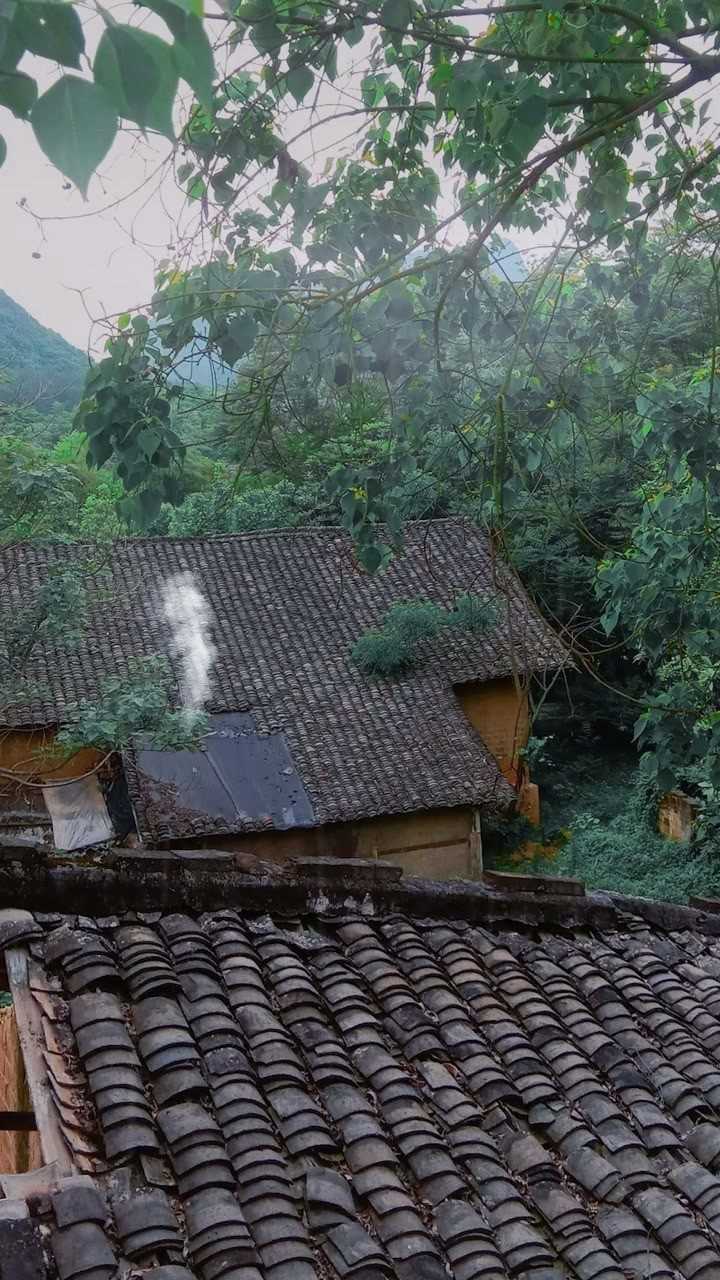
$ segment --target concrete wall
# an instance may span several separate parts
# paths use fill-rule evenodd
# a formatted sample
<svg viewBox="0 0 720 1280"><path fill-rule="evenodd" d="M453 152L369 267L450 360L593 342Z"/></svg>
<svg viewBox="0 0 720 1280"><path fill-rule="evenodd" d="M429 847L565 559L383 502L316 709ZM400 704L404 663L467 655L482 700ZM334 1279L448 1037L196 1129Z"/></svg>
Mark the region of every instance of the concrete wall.
<svg viewBox="0 0 720 1280"><path fill-rule="evenodd" d="M512 677L483 683L473 682L456 686L456 693L466 716L480 734L497 761L504 775L513 786L517 785L520 775L519 751L527 744L530 724L528 694L523 690L518 691Z"/></svg>

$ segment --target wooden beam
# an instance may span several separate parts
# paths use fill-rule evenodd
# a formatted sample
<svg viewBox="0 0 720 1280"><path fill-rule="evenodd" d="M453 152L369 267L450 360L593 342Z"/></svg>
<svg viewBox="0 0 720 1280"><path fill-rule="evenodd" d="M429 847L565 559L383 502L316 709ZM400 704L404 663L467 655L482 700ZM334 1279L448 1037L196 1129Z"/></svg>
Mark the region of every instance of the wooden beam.
<svg viewBox="0 0 720 1280"><path fill-rule="evenodd" d="M26 950L21 947L10 947L5 953L9 987L13 997L17 1027L24 1060L26 1076L44 1160L48 1164L56 1163L62 1177L76 1172L69 1149L63 1137L58 1115L51 1095L43 1052L45 1045L42 1027L42 1012L34 1000L28 984L28 959Z"/></svg>
<svg viewBox="0 0 720 1280"><path fill-rule="evenodd" d="M15 1131L19 1131L24 1132L37 1130L34 1112L30 1111L0 1111L0 1132Z"/></svg>

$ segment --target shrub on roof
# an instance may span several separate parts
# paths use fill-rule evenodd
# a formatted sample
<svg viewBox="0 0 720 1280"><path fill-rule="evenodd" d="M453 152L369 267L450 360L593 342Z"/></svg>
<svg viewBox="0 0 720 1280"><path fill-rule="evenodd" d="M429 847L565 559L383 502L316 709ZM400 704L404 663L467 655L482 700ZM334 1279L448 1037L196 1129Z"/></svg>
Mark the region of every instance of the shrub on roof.
<svg viewBox="0 0 720 1280"><path fill-rule="evenodd" d="M408 670L420 659L423 645L437 637L443 629L465 630L477 635L496 624L499 616L498 605L492 597L464 593L458 597L452 610L425 599L395 602L388 610L381 628L365 632L358 640L352 650L352 659L364 674L389 676Z"/></svg>

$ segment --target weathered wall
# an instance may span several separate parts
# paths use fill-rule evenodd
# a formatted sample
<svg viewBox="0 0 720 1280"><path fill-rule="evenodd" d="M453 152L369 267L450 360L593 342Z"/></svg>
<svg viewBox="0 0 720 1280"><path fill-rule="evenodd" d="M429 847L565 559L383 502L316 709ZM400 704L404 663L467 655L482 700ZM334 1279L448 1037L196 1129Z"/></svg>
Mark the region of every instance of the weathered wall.
<svg viewBox="0 0 720 1280"><path fill-rule="evenodd" d="M33 1109L29 1098L22 1056L17 1031L14 1007L0 1007L0 1111L27 1111ZM0 1173L19 1173L40 1167L43 1163L38 1132L10 1132L0 1130Z"/></svg>
<svg viewBox="0 0 720 1280"><path fill-rule="evenodd" d="M667 838L679 841L689 841L692 835L693 828L697 817L699 805L697 801L679 791L672 791L663 796L660 802L658 814L658 831Z"/></svg>
<svg viewBox="0 0 720 1280"><path fill-rule="evenodd" d="M0 734L0 764L3 768L12 769L25 776L36 774L42 779L53 780L78 776L93 767L101 758L101 753L92 748L83 749L61 764L51 754L55 735L53 731L5 730Z"/></svg>
<svg viewBox="0 0 720 1280"><path fill-rule="evenodd" d="M11 770L21 778L27 778L35 782L56 780L80 776L100 760L100 753L92 749L83 750L61 764L51 754L54 731L3 730L0 734L0 768ZM11 829L17 835L24 835L35 840L50 839L52 834L50 820L39 788L26 786L0 775L0 829Z"/></svg>
<svg viewBox="0 0 720 1280"><path fill-rule="evenodd" d="M467 808L429 810L407 815L386 816L355 823L334 824L318 829L298 829L286 832L267 832L212 840L213 847L247 852L267 861L282 862L297 856L374 857L401 865L407 873L442 879L476 874L471 853L472 810Z"/></svg>
<svg viewBox="0 0 720 1280"><path fill-rule="evenodd" d="M473 682L456 686L456 693L466 716L480 734L497 761L503 774L514 787L519 778L519 751L527 744L529 733L529 706L527 693L517 689L511 677L484 683Z"/></svg>

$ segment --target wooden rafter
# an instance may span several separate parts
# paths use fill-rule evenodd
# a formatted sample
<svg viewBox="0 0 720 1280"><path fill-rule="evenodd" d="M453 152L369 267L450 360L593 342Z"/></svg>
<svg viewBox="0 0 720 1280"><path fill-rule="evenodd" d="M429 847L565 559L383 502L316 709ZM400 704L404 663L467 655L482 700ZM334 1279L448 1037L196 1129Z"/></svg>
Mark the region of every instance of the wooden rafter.
<svg viewBox="0 0 720 1280"><path fill-rule="evenodd" d="M61 1177L76 1172L70 1152L63 1136L56 1108L51 1094L46 1066L43 1055L44 1041L41 1010L33 998L28 982L28 958L26 950L20 946L6 949L5 957L9 987L13 997L17 1027L25 1065L26 1076L44 1159L48 1165L54 1162Z"/></svg>

